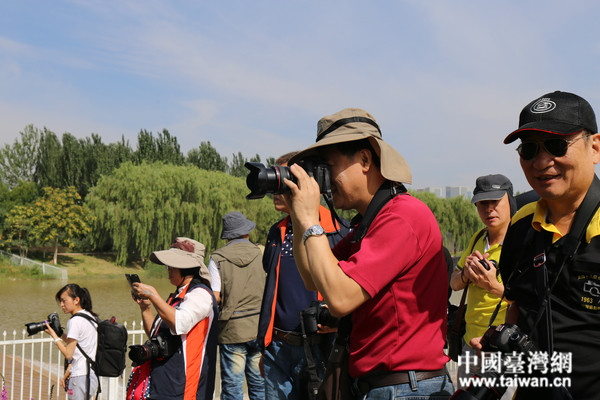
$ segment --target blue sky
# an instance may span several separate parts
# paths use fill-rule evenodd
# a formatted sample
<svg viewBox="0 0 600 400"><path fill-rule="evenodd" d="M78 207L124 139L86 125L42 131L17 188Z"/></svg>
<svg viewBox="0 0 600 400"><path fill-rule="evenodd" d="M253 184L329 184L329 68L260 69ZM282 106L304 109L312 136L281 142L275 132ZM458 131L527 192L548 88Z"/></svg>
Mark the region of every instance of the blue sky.
<svg viewBox="0 0 600 400"><path fill-rule="evenodd" d="M374 115L380 125L385 139L404 155L413 171L413 189L428 186L473 186L477 176L492 173L505 173L520 191L528 190L513 145L502 145L503 138L517 126L519 110L536 97L555 90L571 91L585 97L600 113L600 36L596 30L600 4L594 0L572 1L310 1L113 1L24 1L0 1L0 144L12 143L27 124L47 128L60 135L67 131L80 138L97 132L107 144L124 137L134 146L140 128L156 132L167 129L178 138L184 153L207 140L227 159L239 150L247 157L259 154L263 159L306 147L315 140L317 119L347 107L362 107Z"/></svg>

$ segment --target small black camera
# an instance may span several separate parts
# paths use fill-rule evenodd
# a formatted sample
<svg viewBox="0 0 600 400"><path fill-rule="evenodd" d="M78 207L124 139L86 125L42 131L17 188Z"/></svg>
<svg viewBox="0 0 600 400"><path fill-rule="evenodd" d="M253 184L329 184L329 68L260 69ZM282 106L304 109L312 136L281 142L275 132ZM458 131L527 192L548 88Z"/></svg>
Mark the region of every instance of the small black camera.
<svg viewBox="0 0 600 400"><path fill-rule="evenodd" d="M169 357L175 353L178 347L178 342L177 344L178 337L174 336L166 338L160 335L159 335L148 340L142 345L129 345L129 358L133 361L135 365L139 365L148 360L152 360L156 359Z"/></svg>
<svg viewBox="0 0 600 400"><path fill-rule="evenodd" d="M301 311L301 316L304 328L305 334L315 334L318 330L317 324L333 327L337 327L339 320L331 315L325 303L321 301L313 301L309 307Z"/></svg>
<svg viewBox="0 0 600 400"><path fill-rule="evenodd" d="M245 166L249 171L246 181L247 186L251 192L245 197L248 199L258 199L262 198L268 193L279 194L289 192L289 188L284 184L284 179L288 179L296 183L296 178L290 171L289 167L285 166L277 166L265 167L264 164L256 162L246 162ZM327 193L330 189L330 176L329 167L322 159L315 157L308 157L298 162L298 163L307 173L317 181L321 193Z"/></svg>
<svg viewBox="0 0 600 400"><path fill-rule="evenodd" d="M485 269L489 271L490 269L489 265L488 264L484 259L480 259L479 262ZM497 262L494 260L488 259L487 261L490 263L497 269Z"/></svg>
<svg viewBox="0 0 600 400"><path fill-rule="evenodd" d="M26 323L25 325L29 336L31 336L46 329L46 321L50 326L56 333L60 338L63 334L63 330L61 326L60 321L58 314L55 312L48 315L47 320L40 322L36 322Z"/></svg>

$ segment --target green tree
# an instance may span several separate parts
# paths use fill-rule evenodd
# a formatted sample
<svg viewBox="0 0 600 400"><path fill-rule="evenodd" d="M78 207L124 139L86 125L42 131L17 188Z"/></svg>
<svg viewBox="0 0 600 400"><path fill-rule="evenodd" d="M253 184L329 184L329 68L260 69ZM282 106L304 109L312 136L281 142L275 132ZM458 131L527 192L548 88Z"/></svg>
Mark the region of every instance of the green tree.
<svg viewBox="0 0 600 400"><path fill-rule="evenodd" d="M0 151L0 181L5 183L11 188L15 186L22 181L33 181L39 151L40 139L40 132L32 125L28 125L19 133L20 137L11 145L6 144Z"/></svg>
<svg viewBox="0 0 600 400"><path fill-rule="evenodd" d="M83 141L79 141L76 137L69 133L64 133L62 137L61 166L62 177L57 187L62 187L71 186L81 190L84 181L83 173L83 169L85 165L85 160L87 156L83 151Z"/></svg>
<svg viewBox="0 0 600 400"><path fill-rule="evenodd" d="M15 233L19 236L17 232L11 232L9 229L9 221L7 221L10 212L16 205L20 205L24 206L30 203L40 195L40 190L34 182L23 182L23 181L11 189L7 185L0 182L0 243L5 246L10 244L5 240L15 237Z"/></svg>
<svg viewBox="0 0 600 400"><path fill-rule="evenodd" d="M91 238L98 248L113 248L117 253L116 263L124 266L129 259L146 260L152 251L168 248L176 236L191 237L205 244L208 253L223 244L220 235L223 214L232 211L241 211L258 225L251 235L252 240L264 242L268 228L281 216L274 209L269 199L249 201L244 198L248 192L244 180L221 172L202 170L192 166L179 166L157 163L135 165L131 163L124 163L110 175L103 176L84 201L95 216Z"/></svg>
<svg viewBox="0 0 600 400"><path fill-rule="evenodd" d="M473 204L468 200L461 196L459 196L447 200L453 216L455 223L449 227L448 232L453 239L454 253L464 250L467 246L471 237L477 230L481 229L483 225Z"/></svg>
<svg viewBox="0 0 600 400"><path fill-rule="evenodd" d="M151 162L160 161L171 164L180 165L184 163L184 158L182 154L176 137L173 136L165 129L157 135L155 139L151 131L141 130L138 135L138 143L136 151L133 154L133 161L138 164L145 162Z"/></svg>
<svg viewBox="0 0 600 400"><path fill-rule="evenodd" d="M475 231L481 227L481 223L474 207L468 200L461 196L456 197L449 199L443 199L430 192L411 192L411 194L423 201L431 209L437 220L444 239L444 245L454 254L463 250L468 245L468 241Z"/></svg>
<svg viewBox="0 0 600 400"><path fill-rule="evenodd" d="M27 256L28 249L33 243L35 239L32 232L33 228L33 209L22 205L16 205L11 209L7 215L6 222L7 228L4 235L3 244L9 248L17 248L21 257Z"/></svg>
<svg viewBox="0 0 600 400"><path fill-rule="evenodd" d="M43 188L44 194L29 206L31 223L32 227L31 232L35 242L41 244L51 244L54 248L53 263L57 264L58 250L59 244L74 248L74 239L89 233L91 229L89 225L88 221L93 221L93 217L86 208L81 205L81 198L73 186L64 189L47 187Z"/></svg>
<svg viewBox="0 0 600 400"><path fill-rule="evenodd" d="M229 167L229 174L236 177L246 177L248 173L248 169L244 165L248 160L243 156L241 152L238 152L238 154L233 154L232 161ZM248 161L252 162L261 162L260 156L257 154Z"/></svg>
<svg viewBox="0 0 600 400"><path fill-rule="evenodd" d="M178 165L182 165L184 162L184 157L182 153L176 137L171 135L167 129L163 129L163 131L158 134L156 141L157 157L156 161L161 161L167 163Z"/></svg>
<svg viewBox="0 0 600 400"><path fill-rule="evenodd" d="M39 154L36 160L36 164L34 178L40 187L62 187L63 183L63 175L61 169L62 147L61 143L55 133L44 128L40 136Z"/></svg>
<svg viewBox="0 0 600 400"><path fill-rule="evenodd" d="M211 145L210 141L206 142L201 142L199 147L189 151L187 155L187 161L188 163L196 166L201 169L208 170L226 172L228 167L227 158L220 155L215 148Z"/></svg>

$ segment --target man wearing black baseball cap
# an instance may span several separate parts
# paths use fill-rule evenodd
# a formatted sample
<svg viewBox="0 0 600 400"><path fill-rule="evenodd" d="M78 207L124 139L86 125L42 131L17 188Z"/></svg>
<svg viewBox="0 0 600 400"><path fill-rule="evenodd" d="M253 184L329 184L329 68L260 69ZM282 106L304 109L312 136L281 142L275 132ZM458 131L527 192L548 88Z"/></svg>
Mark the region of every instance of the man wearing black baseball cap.
<svg viewBox="0 0 600 400"><path fill-rule="evenodd" d="M519 128L505 138L504 143L522 140L517 150L522 168L530 185L540 197L539 201L525 205L514 217L505 239L500 264L501 275L505 285L505 296L511 304L506 319L507 323L515 323L534 340L539 349L548 356L544 363L535 363L530 359L529 372L535 377L546 377L549 381L537 388L523 385L517 390L516 399L547 398L597 399L600 392L600 262L600 215L595 207L600 199L600 184L595 175L594 167L600 160L600 138L593 109L586 100L575 94L559 91L543 95L525 106L520 115Z"/></svg>

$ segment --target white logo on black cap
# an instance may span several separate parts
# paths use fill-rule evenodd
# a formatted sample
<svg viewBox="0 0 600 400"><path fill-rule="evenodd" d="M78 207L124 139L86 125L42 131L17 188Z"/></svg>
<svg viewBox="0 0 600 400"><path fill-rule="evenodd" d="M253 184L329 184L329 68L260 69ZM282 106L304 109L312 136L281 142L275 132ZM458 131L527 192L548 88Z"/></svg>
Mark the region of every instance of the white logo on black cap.
<svg viewBox="0 0 600 400"><path fill-rule="evenodd" d="M533 113L546 113L551 111L555 109L556 107L556 103L550 99L548 98L542 98L537 101L530 107L530 111Z"/></svg>

